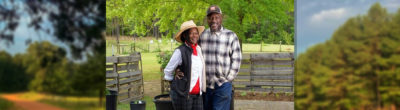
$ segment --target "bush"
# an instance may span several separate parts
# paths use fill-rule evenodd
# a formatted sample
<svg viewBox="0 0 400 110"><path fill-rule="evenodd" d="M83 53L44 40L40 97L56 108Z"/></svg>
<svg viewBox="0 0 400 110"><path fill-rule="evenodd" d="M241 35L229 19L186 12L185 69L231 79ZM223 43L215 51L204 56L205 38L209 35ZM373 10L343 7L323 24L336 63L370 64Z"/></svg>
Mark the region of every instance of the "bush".
<svg viewBox="0 0 400 110"><path fill-rule="evenodd" d="M170 51L166 51L162 52L158 52L160 53L157 55L159 65L160 63L161 65L160 69L161 68L165 68L167 65L172 55L172 52Z"/></svg>
<svg viewBox="0 0 400 110"><path fill-rule="evenodd" d="M13 103L9 101L2 98L0 98L0 110L6 110L10 109L13 105Z"/></svg>
<svg viewBox="0 0 400 110"><path fill-rule="evenodd" d="M261 39L262 41L262 36L260 32L258 30L256 34L255 35L254 33L252 38L248 38L247 41L247 42L252 43L260 43Z"/></svg>

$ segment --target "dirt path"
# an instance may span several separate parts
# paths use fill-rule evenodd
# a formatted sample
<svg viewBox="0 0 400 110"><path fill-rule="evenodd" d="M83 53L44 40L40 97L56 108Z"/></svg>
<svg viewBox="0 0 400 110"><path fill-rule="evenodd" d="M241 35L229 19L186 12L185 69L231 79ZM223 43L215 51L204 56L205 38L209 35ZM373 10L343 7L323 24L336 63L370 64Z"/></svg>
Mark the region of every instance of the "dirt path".
<svg viewBox="0 0 400 110"><path fill-rule="evenodd" d="M64 109L50 105L39 102L23 99L19 98L19 96L20 94L15 93L13 94L4 94L0 96L14 103L14 105L16 108L20 108L24 110L64 110Z"/></svg>
<svg viewBox="0 0 400 110"><path fill-rule="evenodd" d="M294 110L294 102L282 101L273 101L255 100L235 100L234 105L235 110L270 110Z"/></svg>

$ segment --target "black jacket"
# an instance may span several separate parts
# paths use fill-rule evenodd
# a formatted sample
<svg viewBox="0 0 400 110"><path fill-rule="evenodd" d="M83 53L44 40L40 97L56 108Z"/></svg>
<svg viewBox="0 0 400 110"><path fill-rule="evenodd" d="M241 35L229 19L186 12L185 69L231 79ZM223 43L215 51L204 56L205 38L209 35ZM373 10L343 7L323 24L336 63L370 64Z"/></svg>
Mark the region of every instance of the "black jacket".
<svg viewBox="0 0 400 110"><path fill-rule="evenodd" d="M183 44L178 47L179 51L180 49L182 60L182 64L179 66L178 67L184 74L184 76L180 79L174 78L172 81L171 85L171 89L176 92L177 92L178 95L181 96L185 97L188 96L189 92L191 77L191 62L192 48L189 47L185 44Z"/></svg>

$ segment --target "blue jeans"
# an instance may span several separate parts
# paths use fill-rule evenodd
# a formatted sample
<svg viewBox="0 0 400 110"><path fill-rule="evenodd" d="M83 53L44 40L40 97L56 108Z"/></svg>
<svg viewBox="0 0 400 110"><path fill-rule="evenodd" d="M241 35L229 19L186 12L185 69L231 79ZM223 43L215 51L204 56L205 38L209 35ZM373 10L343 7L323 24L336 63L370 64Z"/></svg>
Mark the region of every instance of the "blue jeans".
<svg viewBox="0 0 400 110"><path fill-rule="evenodd" d="M216 83L213 90L208 88L207 89L203 99L204 109L207 110L230 110L230 106L232 91L232 86L231 82L226 82L219 86Z"/></svg>

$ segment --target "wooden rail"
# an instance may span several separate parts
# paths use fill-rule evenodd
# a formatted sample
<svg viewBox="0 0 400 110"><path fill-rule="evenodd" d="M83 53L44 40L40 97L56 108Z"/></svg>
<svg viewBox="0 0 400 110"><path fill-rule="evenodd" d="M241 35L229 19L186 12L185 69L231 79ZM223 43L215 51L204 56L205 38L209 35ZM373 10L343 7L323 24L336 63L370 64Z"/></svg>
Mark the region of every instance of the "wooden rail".
<svg viewBox="0 0 400 110"><path fill-rule="evenodd" d="M253 53L251 54L243 54L241 66L239 73L233 82L235 90L250 90L268 92L270 91L275 92L293 92L294 78L294 53Z"/></svg>

